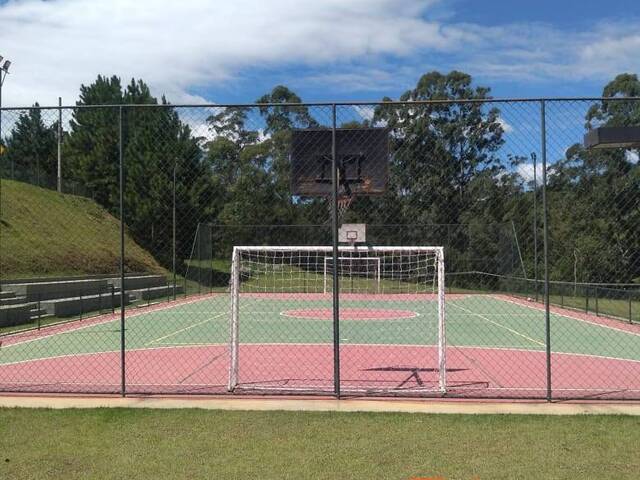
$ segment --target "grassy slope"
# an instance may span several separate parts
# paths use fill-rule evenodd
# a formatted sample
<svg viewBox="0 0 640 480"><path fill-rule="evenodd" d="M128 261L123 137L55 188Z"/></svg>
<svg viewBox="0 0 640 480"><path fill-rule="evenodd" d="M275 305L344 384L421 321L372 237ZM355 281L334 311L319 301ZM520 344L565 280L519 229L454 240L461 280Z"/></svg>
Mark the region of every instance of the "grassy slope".
<svg viewBox="0 0 640 480"><path fill-rule="evenodd" d="M117 273L119 266L119 221L90 199L69 195L64 195L17 181L1 180L1 197L2 213L0 225L0 266L2 279L45 276ZM151 255L127 237L126 244L126 267L128 271L164 272Z"/></svg>
<svg viewBox="0 0 640 480"><path fill-rule="evenodd" d="M440 476L446 479L487 479L540 478L568 479L637 478L640 462L636 447L640 441L640 419L636 417L610 416L510 416L275 412L230 412L187 410L62 410L0 409L0 478L23 479L53 478L126 479L182 478L269 479L403 479Z"/></svg>

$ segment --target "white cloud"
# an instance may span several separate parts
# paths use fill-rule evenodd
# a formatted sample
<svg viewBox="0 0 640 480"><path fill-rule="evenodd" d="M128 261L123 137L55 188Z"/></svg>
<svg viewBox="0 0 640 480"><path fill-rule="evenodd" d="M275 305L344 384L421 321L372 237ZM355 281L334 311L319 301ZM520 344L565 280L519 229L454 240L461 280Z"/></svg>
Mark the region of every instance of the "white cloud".
<svg viewBox="0 0 640 480"><path fill-rule="evenodd" d="M621 21L602 21L580 31L565 29L561 30L551 25L534 23L486 27L467 25L468 32L475 34L478 41L470 45L462 60L468 62L463 64L476 74L481 74L491 78L540 81L547 80L562 80L566 82L585 80L610 80L615 75L622 72L634 72L640 70L640 58L637 54L640 44L640 22L637 18Z"/></svg>
<svg viewBox="0 0 640 480"><path fill-rule="evenodd" d="M634 164L638 164L640 157L638 150L626 150L625 153L626 160Z"/></svg>
<svg viewBox="0 0 640 480"><path fill-rule="evenodd" d="M13 75L6 84L6 102L15 105L25 105L37 100L45 104L55 104L59 95L63 95L67 104L76 97L79 84L92 82L98 74L117 74L126 79L134 76L148 81L156 93L165 92L173 102L202 102L202 98L188 94L192 88L221 82L231 82L243 69L301 64L315 66L379 55L403 56L422 48L443 51L455 48L468 36L463 30L424 20L420 15L434 2L421 0L328 0L312 2L289 0L238 0L234 1L184 0L177 2L160 2L149 0L14 0L0 6L0 53L14 61Z"/></svg>
<svg viewBox="0 0 640 480"><path fill-rule="evenodd" d="M504 133L508 134L514 131L514 127L501 117L500 116L497 120L497 121L503 129Z"/></svg>
<svg viewBox="0 0 640 480"><path fill-rule="evenodd" d="M533 163L523 163L518 165L516 170L519 175L527 182L532 182L534 179L534 168ZM539 186L542 178L542 165L537 162L535 172L536 172L537 180Z"/></svg>
<svg viewBox="0 0 640 480"><path fill-rule="evenodd" d="M91 83L98 74L118 74L125 82L132 77L146 79L156 96L164 92L173 103L201 103L221 100L193 94L216 84L231 88L252 69L277 71L299 66L307 69L287 82L295 86L305 82L325 85L333 91L403 91L416 83L418 75L427 70L457 68L488 79L539 81L558 79L567 82L589 79L608 80L621 71L640 71L640 21L632 20L599 23L578 32L543 24L514 24L491 26L455 22L453 17L439 15L433 5L447 3L442 0L234 0L183 0L175 3L144 0L12 0L0 4L0 53L15 62L5 85L4 105L56 104L60 94L67 105L76 100L79 85Z"/></svg>

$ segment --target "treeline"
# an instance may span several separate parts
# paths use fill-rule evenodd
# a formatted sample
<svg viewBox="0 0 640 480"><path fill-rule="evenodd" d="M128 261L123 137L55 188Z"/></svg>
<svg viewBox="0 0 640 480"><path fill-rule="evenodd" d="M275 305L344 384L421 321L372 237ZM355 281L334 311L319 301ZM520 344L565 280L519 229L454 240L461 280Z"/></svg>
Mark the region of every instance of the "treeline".
<svg viewBox="0 0 640 480"><path fill-rule="evenodd" d="M212 256L225 257L233 244L245 243L267 244L324 243L330 239L328 203L323 199L291 196L289 150L292 129L329 126L327 109L298 106L266 105L253 108L210 108L201 120L192 116L193 110L180 110L152 96L143 80L123 86L119 78L98 77L93 84L81 87L78 105L64 121L63 156L65 178L81 183L100 204L119 216L119 155L121 146L125 161L125 221L135 239L168 267L171 263L173 227L173 202L175 190L177 250L180 268L191 257L198 223L225 225L213 233ZM357 198L343 219L371 224L371 239L377 243L434 244L446 245L449 271L478 271L530 277L542 269L542 224L541 195L518 167L531 162L531 154L540 144L522 145L519 152L505 155L504 146L509 134L499 108L518 108L517 104L460 103L386 104L388 98L355 116L353 108L339 117L339 127L387 126L391 138L390 185L385 196ZM567 149L564 157L549 159L548 186L551 279L586 282L631 282L640 280L640 171L636 153L620 149L588 151L578 143ZM58 125L53 112L32 108L21 114L4 140L3 176L11 169L35 169L55 176ZM404 93L398 100L489 100L490 88L475 86L470 75L455 71L448 74L433 72L423 75L414 88ZM584 117L585 129L593 125L640 125L640 102L596 101ZM640 89L638 76L624 73L608 84L602 93L606 97L634 96ZM297 104L302 100L288 88L280 85L256 101L260 103ZM161 108L126 108L92 108L88 105L165 105ZM534 233L534 194L537 201L537 229ZM240 225L272 225L268 228L236 227ZM283 225L318 225L302 229ZM534 246L539 250L537 266ZM406 226L379 227L390 224Z"/></svg>

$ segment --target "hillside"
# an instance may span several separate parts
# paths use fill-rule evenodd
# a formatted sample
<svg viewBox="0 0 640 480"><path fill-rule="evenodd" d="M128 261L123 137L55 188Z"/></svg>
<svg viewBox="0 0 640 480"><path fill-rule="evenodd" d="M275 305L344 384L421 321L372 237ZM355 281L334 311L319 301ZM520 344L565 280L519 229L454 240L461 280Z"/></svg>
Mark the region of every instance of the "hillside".
<svg viewBox="0 0 640 480"><path fill-rule="evenodd" d="M61 194L24 183L3 179L0 183L1 193L0 238L0 274L2 279L63 275L110 274L119 272L119 221L92 200L72 195ZM152 256L127 236L125 241L126 257L126 270L132 272L144 272L165 273Z"/></svg>

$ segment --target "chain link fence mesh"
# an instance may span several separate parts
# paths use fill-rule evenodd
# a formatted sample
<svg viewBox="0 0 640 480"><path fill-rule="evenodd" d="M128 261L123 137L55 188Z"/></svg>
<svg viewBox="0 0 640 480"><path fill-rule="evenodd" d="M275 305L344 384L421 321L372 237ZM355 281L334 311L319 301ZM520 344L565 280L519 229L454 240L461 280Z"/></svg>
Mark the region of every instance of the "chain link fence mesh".
<svg viewBox="0 0 640 480"><path fill-rule="evenodd" d="M238 106L130 105L3 109L1 129L0 320L0 391L102 393L282 393L475 397L640 399L640 169L637 149L585 150L581 140L588 129L598 126L639 126L640 101L620 99L577 99L573 100L388 102L365 104L262 104ZM325 196L293 195L291 147L295 131L318 130L333 135L344 128L355 132L350 145L329 155L310 136L304 150L320 152L294 167L305 172L367 150L367 131L382 127L388 134L388 187L383 195L355 195L347 208L338 208L340 175L330 177ZM354 254L349 245L319 253L314 247L333 247L335 228L343 223L366 224L368 250ZM444 247L444 286L439 288L430 258L402 250L410 247ZM240 246L260 248L255 255L233 257ZM439 327L439 291L444 292L444 328Z"/></svg>

